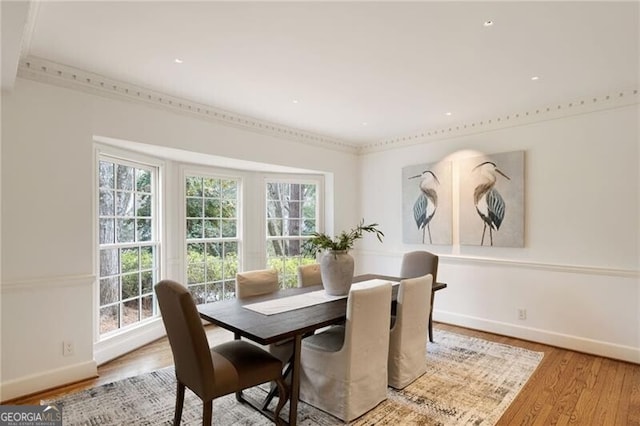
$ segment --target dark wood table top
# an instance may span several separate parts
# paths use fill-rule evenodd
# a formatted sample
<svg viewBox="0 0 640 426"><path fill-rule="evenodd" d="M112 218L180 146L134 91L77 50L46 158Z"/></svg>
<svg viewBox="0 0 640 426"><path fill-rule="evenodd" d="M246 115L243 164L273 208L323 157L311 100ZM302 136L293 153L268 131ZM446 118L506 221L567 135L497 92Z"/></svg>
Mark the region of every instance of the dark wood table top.
<svg viewBox="0 0 640 426"><path fill-rule="evenodd" d="M326 326L338 323L346 319L346 312L347 298L340 299L294 310L271 315L266 315L244 308L243 305L314 291L322 289L322 285L308 287L284 289L272 294L241 299L234 299L197 305L201 318L263 345L274 343L298 335L304 334ZM382 279L392 281L400 281L399 277L369 274L354 277L353 283L374 279ZM443 283L434 283L433 292L448 286ZM392 298L395 302L397 296L398 286L394 286Z"/></svg>

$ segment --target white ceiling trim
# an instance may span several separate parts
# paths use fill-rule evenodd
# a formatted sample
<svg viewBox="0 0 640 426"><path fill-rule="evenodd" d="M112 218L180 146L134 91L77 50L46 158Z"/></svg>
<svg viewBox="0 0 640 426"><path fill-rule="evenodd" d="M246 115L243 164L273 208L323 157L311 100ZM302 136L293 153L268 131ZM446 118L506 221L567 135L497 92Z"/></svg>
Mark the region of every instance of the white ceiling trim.
<svg viewBox="0 0 640 426"><path fill-rule="evenodd" d="M24 78L66 87L104 96L155 105L176 112L189 115L270 136L288 139L307 144L355 154L358 150L355 146L339 140L294 128L242 115L207 105L191 101L127 83L108 78L100 75L32 56L28 56L20 61L18 69L18 76Z"/></svg>
<svg viewBox="0 0 640 426"><path fill-rule="evenodd" d="M468 123L460 123L437 129L427 130L411 135L389 139L363 145L355 145L333 138L238 114L217 108L108 78L100 75L35 57L29 56L19 62L18 76L20 77L62 86L117 99L150 104L179 113L185 114L266 135L284 138L309 145L360 155L479 133L604 110L618 108L640 103L637 88L628 88L594 96L586 96L580 99L552 104L526 111L516 112L507 115L473 121Z"/></svg>
<svg viewBox="0 0 640 426"><path fill-rule="evenodd" d="M413 135L394 138L360 146L358 150L359 154L378 152L408 146L468 135L482 133L510 127L526 125L538 122L562 118L599 111L623 107L640 103L640 99L637 88L619 90L605 95L589 96L576 100L557 103L525 111L512 113L507 115L473 121L468 123L462 123L422 132Z"/></svg>

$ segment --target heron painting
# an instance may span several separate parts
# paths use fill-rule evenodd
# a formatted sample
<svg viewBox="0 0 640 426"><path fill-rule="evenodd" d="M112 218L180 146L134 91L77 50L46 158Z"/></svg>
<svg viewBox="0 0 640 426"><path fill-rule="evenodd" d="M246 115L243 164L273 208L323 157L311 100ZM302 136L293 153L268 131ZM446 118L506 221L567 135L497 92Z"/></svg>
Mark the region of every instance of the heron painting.
<svg viewBox="0 0 640 426"><path fill-rule="evenodd" d="M460 239L462 244L514 247L522 247L524 243L524 175L524 151L519 151L493 155L468 158L459 161L460 185Z"/></svg>
<svg viewBox="0 0 640 426"><path fill-rule="evenodd" d="M408 243L431 244L451 244L451 162L440 162L431 164L421 164L403 168L402 176L403 200L403 242Z"/></svg>

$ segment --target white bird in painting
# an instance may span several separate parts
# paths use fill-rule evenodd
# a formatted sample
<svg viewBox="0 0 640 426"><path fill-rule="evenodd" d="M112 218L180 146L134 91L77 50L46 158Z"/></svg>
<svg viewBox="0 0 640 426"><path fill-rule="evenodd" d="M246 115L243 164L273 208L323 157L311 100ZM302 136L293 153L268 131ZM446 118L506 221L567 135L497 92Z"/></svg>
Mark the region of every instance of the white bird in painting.
<svg viewBox="0 0 640 426"><path fill-rule="evenodd" d="M429 236L429 243L432 244L432 238L430 228L430 223L436 211L438 202L438 196L436 190L436 186L440 184L436 175L431 170L424 170L421 174L410 177L409 179L421 178L419 186L421 192L414 204L413 208L414 218L418 229L422 229L422 243L425 243L425 228L428 232Z"/></svg>
<svg viewBox="0 0 640 426"><path fill-rule="evenodd" d="M474 202L477 212L484 223L481 245L483 245L487 227L489 228L490 244L493 247L493 238L492 234L493 230L499 230L505 215L505 204L504 200L498 191L494 187L497 180L497 173L510 180L508 176L498 169L495 163L487 161L477 165L473 170L480 173L481 180L474 190Z"/></svg>

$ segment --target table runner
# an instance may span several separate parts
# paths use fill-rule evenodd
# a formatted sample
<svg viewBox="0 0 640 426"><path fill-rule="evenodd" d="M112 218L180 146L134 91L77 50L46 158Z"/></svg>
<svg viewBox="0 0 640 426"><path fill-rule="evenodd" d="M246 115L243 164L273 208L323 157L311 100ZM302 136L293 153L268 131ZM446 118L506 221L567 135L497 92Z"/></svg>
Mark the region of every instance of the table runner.
<svg viewBox="0 0 640 426"><path fill-rule="evenodd" d="M264 315L271 315L303 308L306 307L341 299L348 297L348 295L338 296L329 295L323 290L320 290L287 297L281 298L245 305L242 307L257 312ZM396 282L379 279L373 279L352 284L351 288L363 288L387 282L391 282L393 286L400 283Z"/></svg>

